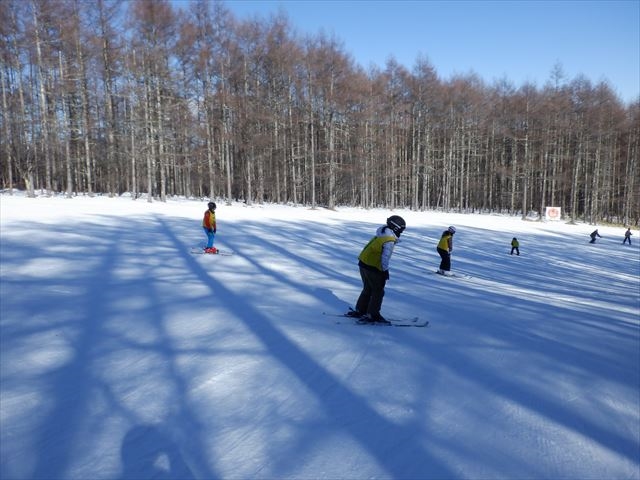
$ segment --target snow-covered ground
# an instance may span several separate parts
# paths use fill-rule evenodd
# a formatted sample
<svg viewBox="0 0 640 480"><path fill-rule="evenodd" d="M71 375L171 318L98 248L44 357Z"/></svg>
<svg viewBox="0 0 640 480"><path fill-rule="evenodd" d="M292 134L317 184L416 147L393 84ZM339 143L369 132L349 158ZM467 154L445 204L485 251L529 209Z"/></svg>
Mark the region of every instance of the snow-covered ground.
<svg viewBox="0 0 640 480"><path fill-rule="evenodd" d="M336 324L337 317L322 314L342 312L356 301L361 285L355 257L390 211L348 208L311 210L305 207L227 205L218 200L218 248L235 252L232 256L191 255L188 250L206 240L199 226L207 201L170 200L166 203L95 197L27 199L21 194L0 196L1 323L0 472L1 479L62 478L76 479L209 478L240 479L639 479L640 467L640 234L634 229L633 246L622 245L624 228L599 227L602 237L595 245L587 243L594 226L524 221L506 216L397 211L409 225L394 253L382 313L388 316L421 316L431 320L428 328L405 328ZM447 225L457 226L452 268L472 278L443 278L432 273L440 263L434 245ZM511 237L521 240L521 256L509 256Z"/></svg>

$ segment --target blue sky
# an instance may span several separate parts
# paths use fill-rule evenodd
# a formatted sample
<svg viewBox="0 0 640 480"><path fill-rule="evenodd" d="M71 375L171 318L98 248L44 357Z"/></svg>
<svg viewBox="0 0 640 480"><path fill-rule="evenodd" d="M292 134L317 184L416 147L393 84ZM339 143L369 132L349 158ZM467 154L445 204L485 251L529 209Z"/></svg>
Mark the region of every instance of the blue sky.
<svg viewBox="0 0 640 480"><path fill-rule="evenodd" d="M383 68L390 55L411 70L420 54L424 55L432 64L441 78L446 80L455 74L475 72L488 83L505 78L518 87L529 81L541 87L549 80L552 67L559 62L568 82L582 73L594 83L606 79L625 103L640 96L640 0L606 1L510 1L344 0L225 0L225 4L241 19L255 16L266 18L282 9L286 12L292 24L301 35L323 32L334 36L344 43L344 50L353 56L355 62L366 68L373 64Z"/></svg>

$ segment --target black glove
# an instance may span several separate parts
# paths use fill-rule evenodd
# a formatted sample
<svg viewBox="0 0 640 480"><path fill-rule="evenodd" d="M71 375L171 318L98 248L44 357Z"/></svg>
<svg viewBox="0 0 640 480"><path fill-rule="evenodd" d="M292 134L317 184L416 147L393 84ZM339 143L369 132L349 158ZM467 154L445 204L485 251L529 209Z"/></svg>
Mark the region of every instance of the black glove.
<svg viewBox="0 0 640 480"><path fill-rule="evenodd" d="M389 280L389 271L387 270L383 272L385 280Z"/></svg>
<svg viewBox="0 0 640 480"><path fill-rule="evenodd" d="M208 232L211 233L215 233L213 229L209 228L211 229L208 229Z"/></svg>
<svg viewBox="0 0 640 480"><path fill-rule="evenodd" d="M214 227L213 231L214 235L216 233L216 229Z"/></svg>

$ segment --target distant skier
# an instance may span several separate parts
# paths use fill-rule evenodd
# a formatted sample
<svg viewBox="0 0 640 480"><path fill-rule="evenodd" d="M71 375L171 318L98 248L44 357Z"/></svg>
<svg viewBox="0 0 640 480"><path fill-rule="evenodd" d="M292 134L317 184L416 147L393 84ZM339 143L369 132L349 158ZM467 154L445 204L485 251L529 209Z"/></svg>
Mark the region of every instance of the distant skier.
<svg viewBox="0 0 640 480"><path fill-rule="evenodd" d="M512 241L511 242L511 250L510 254L513 255L514 251L515 251L518 256L520 255L519 250L519 242L516 237L513 237Z"/></svg>
<svg viewBox="0 0 640 480"><path fill-rule="evenodd" d="M207 237L207 244L204 250L205 253L209 253L213 254L217 253L217 249L213 246L215 238L216 230L216 219L215 215L216 205L214 202L208 202L208 209L205 211L204 216L202 223L202 227Z"/></svg>
<svg viewBox="0 0 640 480"><path fill-rule="evenodd" d="M599 234L597 229L590 234L591 240L589 243L596 243L596 237L601 238L601 235Z"/></svg>
<svg viewBox="0 0 640 480"><path fill-rule="evenodd" d="M624 235L623 246L628 240L629 245L631 245L631 237L632 233L630 227L626 230L626 231Z"/></svg>
<svg viewBox="0 0 640 480"><path fill-rule="evenodd" d="M389 279L389 264L395 245L406 226L404 219L396 214L388 218L385 225L378 227L374 236L363 249L359 256L359 270L363 285L363 288L356 303L355 310L350 310L346 315L360 318L365 321L383 323L389 323L380 313L386 283Z"/></svg>
<svg viewBox="0 0 640 480"><path fill-rule="evenodd" d="M455 227L451 226L441 234L441 238L437 246L437 251L442 259L437 273L444 275L447 275L451 269L451 255L453 248L453 236L456 232Z"/></svg>

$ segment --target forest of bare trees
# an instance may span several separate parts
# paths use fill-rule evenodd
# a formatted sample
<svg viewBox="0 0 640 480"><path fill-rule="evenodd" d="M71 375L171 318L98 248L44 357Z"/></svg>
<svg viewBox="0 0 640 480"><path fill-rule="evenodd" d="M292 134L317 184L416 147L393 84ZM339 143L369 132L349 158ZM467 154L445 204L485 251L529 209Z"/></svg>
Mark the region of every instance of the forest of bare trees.
<svg viewBox="0 0 640 480"><path fill-rule="evenodd" d="M178 9L166 0L0 0L0 78L2 101L0 120L0 187L71 195L127 194L150 201L172 196L302 204L332 208L339 205L462 211L505 212L526 216L543 212L546 206L561 207L567 220L604 221L638 225L640 218L640 100L626 106L607 82L593 84L583 76L567 80L560 65L551 66L547 84L514 86L506 79L489 85L472 73L443 81L426 58L418 58L411 72L390 57L383 69L371 66L368 71L357 65L339 39L323 35L300 37L285 15L238 21L223 2L195 0Z"/></svg>

